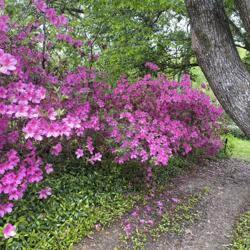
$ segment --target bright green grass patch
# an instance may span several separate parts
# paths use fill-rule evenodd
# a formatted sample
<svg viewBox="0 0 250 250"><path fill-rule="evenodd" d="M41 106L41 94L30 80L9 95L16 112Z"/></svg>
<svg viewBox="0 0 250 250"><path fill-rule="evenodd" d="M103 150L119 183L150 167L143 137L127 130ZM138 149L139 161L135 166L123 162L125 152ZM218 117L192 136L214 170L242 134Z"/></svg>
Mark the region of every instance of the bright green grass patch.
<svg viewBox="0 0 250 250"><path fill-rule="evenodd" d="M229 142L232 146L232 157L237 159L250 161L250 140L245 140L237 138L231 135L229 135L225 137L227 137Z"/></svg>
<svg viewBox="0 0 250 250"><path fill-rule="evenodd" d="M234 241L230 249L233 250L249 250L250 248L250 211L248 211L241 217L239 223L238 223L236 228Z"/></svg>

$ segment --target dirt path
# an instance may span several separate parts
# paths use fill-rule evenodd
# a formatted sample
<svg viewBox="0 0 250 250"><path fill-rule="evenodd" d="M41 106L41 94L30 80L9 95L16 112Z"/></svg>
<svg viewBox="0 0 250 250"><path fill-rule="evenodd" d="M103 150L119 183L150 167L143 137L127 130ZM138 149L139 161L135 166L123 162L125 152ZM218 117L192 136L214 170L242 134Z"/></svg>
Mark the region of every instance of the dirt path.
<svg viewBox="0 0 250 250"><path fill-rule="evenodd" d="M195 166L189 171L178 177L173 179L172 182L174 192L183 195L196 193L208 186L211 192L201 202L196 209L199 214L199 219L191 226L187 227L183 235L179 236L176 235L164 234L155 242L146 242L145 249L151 250L218 250L223 249L230 244L232 237L232 233L234 225L238 218L245 210L250 209L250 163L231 159L229 160L221 160L207 163L202 166ZM76 250L111 250L120 245L120 235L122 231L119 221L110 228L96 233L92 238L85 239L82 243L75 247Z"/></svg>

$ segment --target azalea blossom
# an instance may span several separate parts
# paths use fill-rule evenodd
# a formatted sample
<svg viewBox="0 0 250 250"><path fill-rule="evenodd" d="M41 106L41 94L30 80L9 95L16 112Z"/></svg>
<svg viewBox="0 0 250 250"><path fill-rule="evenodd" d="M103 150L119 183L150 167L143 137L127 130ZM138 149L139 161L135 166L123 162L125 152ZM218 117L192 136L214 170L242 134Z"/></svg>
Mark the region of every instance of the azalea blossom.
<svg viewBox="0 0 250 250"><path fill-rule="evenodd" d="M9 27L8 28L9 17L4 15L3 15L1 16L0 17L0 31L6 33L8 31ZM4 3L0 3L3 7Z"/></svg>
<svg viewBox="0 0 250 250"><path fill-rule="evenodd" d="M207 85L204 83L202 83L201 86L202 88L206 89Z"/></svg>
<svg viewBox="0 0 250 250"><path fill-rule="evenodd" d="M84 155L84 153L82 149L78 148L75 153L77 158L79 159L80 158Z"/></svg>
<svg viewBox="0 0 250 250"><path fill-rule="evenodd" d="M155 64L151 62L146 62L145 65L146 68L148 68L153 71L158 71L159 69L158 65Z"/></svg>
<svg viewBox="0 0 250 250"><path fill-rule="evenodd" d="M52 147L51 152L51 154L56 155L54 156L58 156L61 152L62 150L62 146L61 143L60 143L56 144L56 145Z"/></svg>
<svg viewBox="0 0 250 250"><path fill-rule="evenodd" d="M101 224L96 224L95 227L96 230L99 231L101 230Z"/></svg>
<svg viewBox="0 0 250 250"><path fill-rule="evenodd" d="M4 237L5 238L7 238L5 239L12 237L16 235L16 227L9 223L4 227L3 231Z"/></svg>
<svg viewBox="0 0 250 250"><path fill-rule="evenodd" d="M52 191L50 187L47 187L39 191L39 199L45 199L49 197L47 196L51 196L52 192Z"/></svg>
<svg viewBox="0 0 250 250"><path fill-rule="evenodd" d="M102 154L101 153L97 153L93 155L89 160L91 163L92 164L93 164L97 161L101 161L102 157Z"/></svg>
<svg viewBox="0 0 250 250"><path fill-rule="evenodd" d="M127 236L130 236L133 230L133 225L132 227L131 223L129 223L124 226L124 230Z"/></svg>
<svg viewBox="0 0 250 250"><path fill-rule="evenodd" d="M179 203L180 201L180 199L172 197L172 198L169 199L174 203Z"/></svg>
<svg viewBox="0 0 250 250"><path fill-rule="evenodd" d="M5 0L0 0L0 9L4 9L5 5Z"/></svg>
<svg viewBox="0 0 250 250"><path fill-rule="evenodd" d="M11 203L8 203L4 204L0 204L0 217L4 217L5 214L8 214L12 212L13 208L14 205Z"/></svg>
<svg viewBox="0 0 250 250"><path fill-rule="evenodd" d="M16 61L15 57L7 53L6 53L1 56L0 57L0 72L4 74L9 74L9 71L12 71L16 69L17 59Z"/></svg>
<svg viewBox="0 0 250 250"><path fill-rule="evenodd" d="M45 170L47 174L49 174L53 172L54 171L53 166L52 164L47 163L45 166Z"/></svg>

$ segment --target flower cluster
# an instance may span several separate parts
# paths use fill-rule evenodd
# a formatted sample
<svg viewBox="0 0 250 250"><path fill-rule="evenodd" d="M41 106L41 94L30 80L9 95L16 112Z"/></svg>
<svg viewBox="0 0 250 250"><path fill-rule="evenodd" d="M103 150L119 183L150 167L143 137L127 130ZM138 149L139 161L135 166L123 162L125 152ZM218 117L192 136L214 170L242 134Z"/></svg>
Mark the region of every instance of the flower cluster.
<svg viewBox="0 0 250 250"><path fill-rule="evenodd" d="M75 39L71 36L67 34L57 34L57 38L58 40L66 42L71 45L75 47L82 47L83 43L81 40L77 40Z"/></svg>
<svg viewBox="0 0 250 250"><path fill-rule="evenodd" d="M44 0L34 0L33 2L35 5L38 11L39 11L44 13L46 17L50 22L52 24L56 27L59 28L68 24L68 18L63 15L57 15L56 10L53 8L49 8Z"/></svg>
<svg viewBox="0 0 250 250"><path fill-rule="evenodd" d="M5 5L5 0L0 0L0 9L4 9Z"/></svg>
<svg viewBox="0 0 250 250"><path fill-rule="evenodd" d="M110 133L109 135L115 142L113 152L118 155L116 159L120 164L130 160L138 160L142 162L150 162L156 165L161 165L166 166L170 157L177 154L186 155L196 149L204 149L210 154L214 154L220 149L221 144L215 129L219 127L218 120L222 113L222 109L214 106L211 102L210 98L201 92L191 88L191 82L188 75L184 76L182 82L171 81L167 80L164 76L160 76L156 79L147 74L143 79L132 85L123 78L109 96L110 100L106 109L110 111L106 118L109 124Z"/></svg>
<svg viewBox="0 0 250 250"><path fill-rule="evenodd" d="M145 65L145 67L153 71L158 71L161 69L158 67L159 66L151 62L146 62Z"/></svg>
<svg viewBox="0 0 250 250"><path fill-rule="evenodd" d="M0 73L6 74L10 74L10 71L14 71L16 69L15 64L16 66L17 61L13 56L7 53L4 53L0 48L0 65L1 65L0 69Z"/></svg>

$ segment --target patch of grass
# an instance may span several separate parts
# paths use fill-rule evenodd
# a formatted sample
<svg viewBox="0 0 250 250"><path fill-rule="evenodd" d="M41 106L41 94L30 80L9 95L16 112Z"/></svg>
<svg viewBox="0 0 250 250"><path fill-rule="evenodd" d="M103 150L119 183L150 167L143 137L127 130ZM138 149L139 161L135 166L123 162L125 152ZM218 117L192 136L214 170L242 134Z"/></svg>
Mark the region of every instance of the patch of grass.
<svg viewBox="0 0 250 250"><path fill-rule="evenodd" d="M234 241L232 244L229 249L232 250L249 250L250 248L250 211L248 211L240 218L239 222L236 227Z"/></svg>
<svg viewBox="0 0 250 250"><path fill-rule="evenodd" d="M232 145L232 157L237 159L242 160L250 161L250 140L245 140L238 138L235 137L231 135L227 135L226 138L228 138L229 143Z"/></svg>

